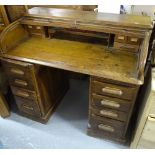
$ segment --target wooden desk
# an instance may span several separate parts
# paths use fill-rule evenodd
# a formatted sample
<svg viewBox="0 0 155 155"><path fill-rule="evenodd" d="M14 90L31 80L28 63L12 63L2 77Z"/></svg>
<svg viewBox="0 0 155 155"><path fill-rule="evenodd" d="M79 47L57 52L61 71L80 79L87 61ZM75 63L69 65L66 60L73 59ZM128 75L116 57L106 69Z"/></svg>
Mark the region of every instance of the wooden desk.
<svg viewBox="0 0 155 155"><path fill-rule="evenodd" d="M0 38L1 52L1 58L7 75L20 112L23 115L42 122L46 122L69 87L68 82L68 78L65 71L66 70L89 75L90 80L89 99L89 109L88 134L92 136L109 138L119 142L125 142L129 124L132 113L139 88L143 84L144 74L144 69L147 56L147 51L149 39L152 27L151 22L149 17L134 16L126 15L119 15L77 11L61 9L39 8L36 7L29 10L27 14L23 18L7 27L3 32Z"/></svg>

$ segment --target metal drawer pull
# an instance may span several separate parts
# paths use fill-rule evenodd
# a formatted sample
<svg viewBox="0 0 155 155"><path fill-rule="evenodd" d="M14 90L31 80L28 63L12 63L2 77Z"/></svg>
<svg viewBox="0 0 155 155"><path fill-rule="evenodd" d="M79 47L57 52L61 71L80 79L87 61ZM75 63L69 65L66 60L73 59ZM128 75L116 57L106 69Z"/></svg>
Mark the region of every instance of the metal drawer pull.
<svg viewBox="0 0 155 155"><path fill-rule="evenodd" d="M108 106L116 108L119 108L120 106L120 104L114 101L111 101L103 99L102 101L101 99L101 105Z"/></svg>
<svg viewBox="0 0 155 155"><path fill-rule="evenodd" d="M41 29L41 27L39 26L37 26L36 29Z"/></svg>
<svg viewBox="0 0 155 155"><path fill-rule="evenodd" d="M117 118L118 116L118 114L113 112L104 110L100 110L100 114L106 116Z"/></svg>
<svg viewBox="0 0 155 155"><path fill-rule="evenodd" d="M138 38L131 38L130 41L133 42L137 42L138 40Z"/></svg>
<svg viewBox="0 0 155 155"><path fill-rule="evenodd" d="M107 93L108 93L121 96L123 94L122 90L114 88L107 87L103 87L105 88L102 88L102 92Z"/></svg>
<svg viewBox="0 0 155 155"><path fill-rule="evenodd" d="M10 71L15 74L22 75L24 75L24 72L21 70L12 68Z"/></svg>
<svg viewBox="0 0 155 155"><path fill-rule="evenodd" d="M104 131L114 132L116 130L112 127L107 125L101 124L99 124L98 127L100 130L106 130Z"/></svg>
<svg viewBox="0 0 155 155"><path fill-rule="evenodd" d="M119 41L120 40L124 40L126 38L123 36L118 36Z"/></svg>
<svg viewBox="0 0 155 155"><path fill-rule="evenodd" d="M15 95L23 97L29 97L29 94L26 92L21 92L17 91Z"/></svg>
<svg viewBox="0 0 155 155"><path fill-rule="evenodd" d="M16 79L15 79L14 83L15 81L15 83L20 85L27 86L29 84L27 82L22 80Z"/></svg>
<svg viewBox="0 0 155 155"><path fill-rule="evenodd" d="M28 105L23 105L23 107L30 110L34 110L34 108L32 107L26 106Z"/></svg>
<svg viewBox="0 0 155 155"><path fill-rule="evenodd" d="M32 28L31 24L30 26L29 24L28 28Z"/></svg>

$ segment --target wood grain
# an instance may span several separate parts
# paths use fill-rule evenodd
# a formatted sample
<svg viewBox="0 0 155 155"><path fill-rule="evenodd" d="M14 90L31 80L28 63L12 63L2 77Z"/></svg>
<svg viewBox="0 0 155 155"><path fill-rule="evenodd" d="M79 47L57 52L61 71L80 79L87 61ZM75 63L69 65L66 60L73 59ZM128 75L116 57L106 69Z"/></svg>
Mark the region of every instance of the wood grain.
<svg viewBox="0 0 155 155"><path fill-rule="evenodd" d="M4 57L12 58L29 62L40 64L40 63L47 66L59 68L63 69L82 73L90 75L93 75L101 77L106 77L117 80L135 84L142 83L137 77L136 67L137 59L130 54L122 54L117 51L113 52L109 52L104 46L100 45L94 45L87 43L80 43L80 42L55 39L51 39L35 38L33 37L20 44L15 48L9 51ZM127 61L120 61L125 60Z"/></svg>

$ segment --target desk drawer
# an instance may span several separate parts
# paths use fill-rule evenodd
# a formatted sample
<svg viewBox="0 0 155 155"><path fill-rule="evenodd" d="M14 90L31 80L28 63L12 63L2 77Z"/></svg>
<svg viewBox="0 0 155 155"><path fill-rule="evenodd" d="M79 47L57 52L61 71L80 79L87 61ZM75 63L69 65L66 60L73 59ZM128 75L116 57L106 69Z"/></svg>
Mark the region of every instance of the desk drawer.
<svg viewBox="0 0 155 155"><path fill-rule="evenodd" d="M114 48L119 49L125 50L129 52L138 52L139 46L140 45L133 45L124 43L114 42Z"/></svg>
<svg viewBox="0 0 155 155"><path fill-rule="evenodd" d="M111 137L112 136L120 137L123 136L125 127L125 123L118 121L110 119L96 116L93 113L89 119L89 123L88 128L89 128L95 132L101 135L102 137L102 135L106 135L107 137L107 135Z"/></svg>
<svg viewBox="0 0 155 155"><path fill-rule="evenodd" d="M110 118L121 121L126 121L127 119L128 114L124 112L113 110L105 108L91 108L91 110L90 108L91 112L98 116L109 118Z"/></svg>
<svg viewBox="0 0 155 155"><path fill-rule="evenodd" d="M122 111L128 112L130 110L131 102L127 101L128 100L123 100L115 98L104 96L102 95L92 94L92 103L91 101L92 106L96 107L97 108L109 108L117 110Z"/></svg>
<svg viewBox="0 0 155 155"><path fill-rule="evenodd" d="M28 90L22 89L18 87L11 86L12 93L17 96L22 97L26 99L37 100L37 97L35 92L34 91L30 91Z"/></svg>
<svg viewBox="0 0 155 155"><path fill-rule="evenodd" d="M35 35L42 35L40 36L44 35L45 31L43 26L35 25L27 25L28 30L30 34Z"/></svg>
<svg viewBox="0 0 155 155"><path fill-rule="evenodd" d="M115 97L122 99L132 100L133 98L133 94L134 94L136 90L137 89L133 87L123 86L113 84L101 82L96 81L92 81L92 93L96 93L97 94L110 96Z"/></svg>
<svg viewBox="0 0 155 155"><path fill-rule="evenodd" d="M19 87L30 90L34 90L34 85L32 81L31 82L31 78L29 81L17 78L13 77L9 77L9 81L10 85Z"/></svg>
<svg viewBox="0 0 155 155"><path fill-rule="evenodd" d="M26 99L21 97L15 96L16 103L18 107L19 111L27 114L40 117L41 115L41 114L37 101Z"/></svg>
<svg viewBox="0 0 155 155"><path fill-rule="evenodd" d="M34 78L33 73L34 69L34 65L32 64L27 63L19 61L11 60L2 60L3 65L8 76L10 84L14 86L18 86L24 88L34 90L34 83L33 85Z"/></svg>
<svg viewBox="0 0 155 155"><path fill-rule="evenodd" d="M23 61L18 61L7 59L4 60L3 58L2 63L5 68L6 68L6 72L10 75L16 75L14 76L24 77L28 74L29 74L31 70L34 65L29 63L21 62Z"/></svg>
<svg viewBox="0 0 155 155"><path fill-rule="evenodd" d="M123 43L126 43L127 41L127 36L126 36L119 34L115 36L115 41Z"/></svg>
<svg viewBox="0 0 155 155"><path fill-rule="evenodd" d="M118 33L115 37L115 41L121 43L127 43L131 45L139 45L141 40L140 38L136 37L132 37L119 34Z"/></svg>
<svg viewBox="0 0 155 155"><path fill-rule="evenodd" d="M129 44L138 45L140 44L141 39L136 37L128 37L127 41Z"/></svg>

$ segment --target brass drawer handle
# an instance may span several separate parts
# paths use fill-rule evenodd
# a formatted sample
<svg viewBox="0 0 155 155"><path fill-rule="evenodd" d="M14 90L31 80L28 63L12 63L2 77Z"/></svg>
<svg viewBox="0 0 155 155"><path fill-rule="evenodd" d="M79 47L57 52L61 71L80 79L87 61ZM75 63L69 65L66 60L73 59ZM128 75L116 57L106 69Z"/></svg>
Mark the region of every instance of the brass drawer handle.
<svg viewBox="0 0 155 155"><path fill-rule="evenodd" d="M118 40L124 40L126 38L123 36L118 36Z"/></svg>
<svg viewBox="0 0 155 155"><path fill-rule="evenodd" d="M30 96L27 92L25 92L17 91L15 94L15 95L23 97L27 97L26 98Z"/></svg>
<svg viewBox="0 0 155 155"><path fill-rule="evenodd" d="M15 81L15 83L20 85L27 86L29 84L27 82L22 80L16 79L15 79L14 83Z"/></svg>
<svg viewBox="0 0 155 155"><path fill-rule="evenodd" d="M131 38L130 41L133 42L138 42L138 38Z"/></svg>
<svg viewBox="0 0 155 155"><path fill-rule="evenodd" d="M113 112L104 110L100 110L100 114L106 116L117 118L118 116L118 114Z"/></svg>
<svg viewBox="0 0 155 155"><path fill-rule="evenodd" d="M36 26L36 30L37 28L38 30L42 28L40 26Z"/></svg>
<svg viewBox="0 0 155 155"><path fill-rule="evenodd" d="M99 124L98 127L100 130L106 130L104 131L114 132L116 130L112 127L107 125L101 124Z"/></svg>
<svg viewBox="0 0 155 155"><path fill-rule="evenodd" d="M23 105L23 107L30 110L34 110L34 108L32 107L26 106L28 105Z"/></svg>
<svg viewBox="0 0 155 155"><path fill-rule="evenodd" d="M116 88L104 87L103 89L102 87L102 92L107 93L108 93L121 96L123 94L122 90Z"/></svg>
<svg viewBox="0 0 155 155"><path fill-rule="evenodd" d="M24 72L21 70L12 68L10 71L15 74L22 75L24 75Z"/></svg>
<svg viewBox="0 0 155 155"><path fill-rule="evenodd" d="M103 99L102 101L101 99L101 105L106 106L114 107L115 108L119 108L120 106L120 104L114 101L111 101Z"/></svg>
<svg viewBox="0 0 155 155"><path fill-rule="evenodd" d="M27 27L31 29L33 27L30 25Z"/></svg>

